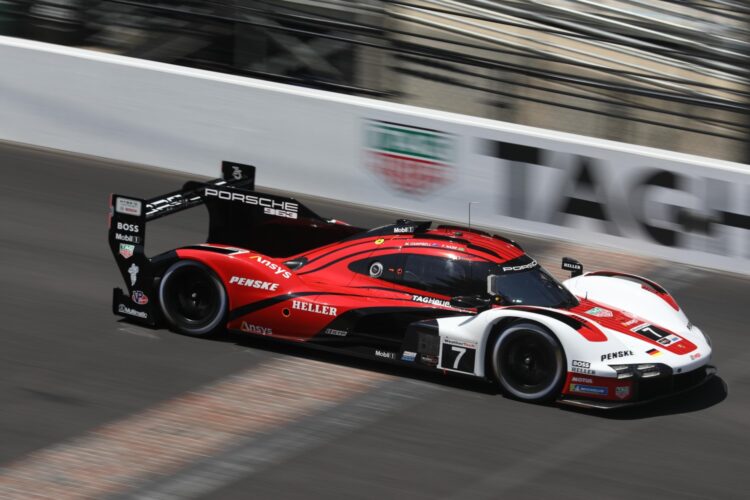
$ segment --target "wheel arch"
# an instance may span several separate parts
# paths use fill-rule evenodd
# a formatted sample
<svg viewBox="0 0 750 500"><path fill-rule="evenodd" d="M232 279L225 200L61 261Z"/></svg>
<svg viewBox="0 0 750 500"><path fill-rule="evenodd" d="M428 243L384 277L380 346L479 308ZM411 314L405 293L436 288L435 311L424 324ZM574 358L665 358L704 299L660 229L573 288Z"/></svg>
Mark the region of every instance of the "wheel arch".
<svg viewBox="0 0 750 500"><path fill-rule="evenodd" d="M575 359L585 351L589 342L583 335L569 324L544 313L548 310L535 311L531 310L493 309L480 314L479 318L484 316L485 324L483 336L482 376L487 379L492 379L491 363L492 347L502 331L511 325L520 321L538 324L547 330L555 337L562 347L566 360ZM578 321L572 317L572 321Z"/></svg>

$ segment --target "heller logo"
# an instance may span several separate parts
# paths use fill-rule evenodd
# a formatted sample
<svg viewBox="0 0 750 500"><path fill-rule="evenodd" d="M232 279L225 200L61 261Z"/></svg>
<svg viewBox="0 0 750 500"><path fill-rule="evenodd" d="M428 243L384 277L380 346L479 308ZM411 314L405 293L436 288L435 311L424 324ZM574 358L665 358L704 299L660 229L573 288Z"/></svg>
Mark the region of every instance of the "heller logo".
<svg viewBox="0 0 750 500"><path fill-rule="evenodd" d="M368 168L377 174L392 188L402 193L413 195L423 195L429 193L450 182L454 175L456 141L453 135L433 130L379 121L368 120L365 124L366 129L365 148L365 162Z"/></svg>

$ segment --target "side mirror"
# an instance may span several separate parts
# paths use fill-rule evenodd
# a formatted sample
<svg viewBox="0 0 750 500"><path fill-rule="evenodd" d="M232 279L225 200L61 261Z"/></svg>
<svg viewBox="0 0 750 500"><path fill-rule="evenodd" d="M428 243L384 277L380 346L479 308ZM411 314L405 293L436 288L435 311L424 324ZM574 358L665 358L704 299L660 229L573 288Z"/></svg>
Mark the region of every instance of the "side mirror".
<svg viewBox="0 0 750 500"><path fill-rule="evenodd" d="M571 277L575 277L580 276L583 272L583 268L582 264L578 261L574 259L567 257L562 257L562 264L561 269L570 271Z"/></svg>
<svg viewBox="0 0 750 500"><path fill-rule="evenodd" d="M489 308L492 302L490 299L484 297L476 296L460 296L452 297L450 301L450 305L454 307L463 308L467 309L474 308L481 310Z"/></svg>
<svg viewBox="0 0 750 500"><path fill-rule="evenodd" d="M497 282L497 276L491 274L487 276L487 294L492 297L499 296L499 292Z"/></svg>

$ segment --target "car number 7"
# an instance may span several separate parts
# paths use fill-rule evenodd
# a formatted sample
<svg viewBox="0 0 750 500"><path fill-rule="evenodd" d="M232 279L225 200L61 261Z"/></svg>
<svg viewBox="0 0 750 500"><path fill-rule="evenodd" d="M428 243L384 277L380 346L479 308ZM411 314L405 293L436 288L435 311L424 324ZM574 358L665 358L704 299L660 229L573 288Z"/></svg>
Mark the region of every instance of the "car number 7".
<svg viewBox="0 0 750 500"><path fill-rule="evenodd" d="M463 347L451 346L453 351L459 353L456 357L452 368L457 370L461 359L466 352L467 349Z"/></svg>

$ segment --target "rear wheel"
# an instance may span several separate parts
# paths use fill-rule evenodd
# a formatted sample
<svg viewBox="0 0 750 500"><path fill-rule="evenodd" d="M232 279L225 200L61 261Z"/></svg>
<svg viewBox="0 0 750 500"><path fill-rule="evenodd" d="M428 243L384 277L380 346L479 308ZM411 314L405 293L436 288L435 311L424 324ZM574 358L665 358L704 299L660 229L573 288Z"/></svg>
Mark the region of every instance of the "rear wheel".
<svg viewBox="0 0 750 500"><path fill-rule="evenodd" d="M515 397L526 401L539 402L547 402L556 399L561 391L565 375L565 358L561 345L555 336L545 328L533 323L516 323L503 330L495 342L492 353L492 364L495 376L502 388Z"/></svg>
<svg viewBox="0 0 750 500"><path fill-rule="evenodd" d="M189 260L181 260L172 265L165 273L160 283L159 290L159 299L160 307L164 317L172 330L191 336L208 336L217 332L224 326L228 302L226 292L220 280L208 267L198 262Z"/></svg>

